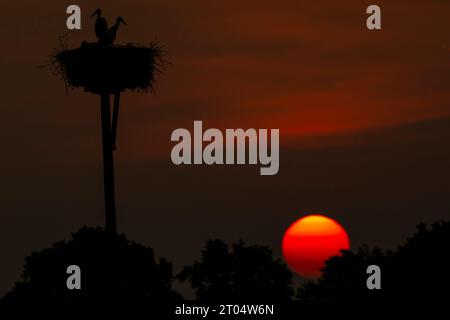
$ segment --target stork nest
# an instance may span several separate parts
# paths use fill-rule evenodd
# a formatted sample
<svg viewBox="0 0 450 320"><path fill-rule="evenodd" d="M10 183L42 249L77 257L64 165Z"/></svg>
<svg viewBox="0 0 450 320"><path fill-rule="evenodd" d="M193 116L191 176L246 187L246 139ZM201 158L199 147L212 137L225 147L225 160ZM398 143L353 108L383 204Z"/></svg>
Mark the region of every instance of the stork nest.
<svg viewBox="0 0 450 320"><path fill-rule="evenodd" d="M97 94L107 93L111 94L123 91L127 89L134 91L153 92L157 74L162 73L165 66L169 63L165 58L165 52L162 46L157 43L151 43L148 47L131 44L124 45L104 46L97 43L88 43L84 42L79 48L70 50L62 49L52 56L52 63L53 73L62 76L65 82L66 88L82 88L86 91Z"/></svg>

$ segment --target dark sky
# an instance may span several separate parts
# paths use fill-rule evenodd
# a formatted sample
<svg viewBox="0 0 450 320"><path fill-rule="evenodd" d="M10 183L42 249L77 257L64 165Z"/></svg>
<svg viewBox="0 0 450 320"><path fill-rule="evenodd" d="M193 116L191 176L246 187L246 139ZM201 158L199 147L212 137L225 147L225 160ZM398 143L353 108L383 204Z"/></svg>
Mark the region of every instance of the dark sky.
<svg viewBox="0 0 450 320"><path fill-rule="evenodd" d="M156 253L173 261L177 270L197 257L207 238L216 237L270 245L279 256L281 238L288 225L307 213L321 213L336 219L347 229L353 246L365 243L390 248L402 242L420 221L430 222L450 217L450 18L450 2L441 0L421 1L377 1L383 11L383 31L369 32L365 27L366 1L309 1L293 0L271 1L165 1L6 1L0 2L0 37L3 45L0 52L2 171L0 214L0 295L11 287L20 274L23 258L33 250L49 246L52 242L63 239L83 225L103 225L103 211L99 98L76 89L66 96L63 82L38 66L45 64L57 45L59 36L65 33L66 6L76 3L83 9L83 30L69 35L69 46L76 47L84 40L93 41L93 21L87 16L100 6L110 20L121 14L129 25L120 30L118 41L144 43L158 38L164 43L173 63L158 83L156 96L131 93L123 94L116 159L118 226L129 238L153 247ZM170 133L177 128L192 128L193 120L203 120L204 127L233 128L280 128L281 141L280 170L277 176L260 176L258 166L176 167L170 163Z"/></svg>

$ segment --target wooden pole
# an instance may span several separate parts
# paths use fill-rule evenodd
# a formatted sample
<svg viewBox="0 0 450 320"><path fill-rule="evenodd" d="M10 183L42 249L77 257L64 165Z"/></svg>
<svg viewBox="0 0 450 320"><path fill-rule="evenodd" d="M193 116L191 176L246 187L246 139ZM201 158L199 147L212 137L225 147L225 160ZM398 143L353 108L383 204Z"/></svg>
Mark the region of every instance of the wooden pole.
<svg viewBox="0 0 450 320"><path fill-rule="evenodd" d="M120 97L120 92L118 92L114 94L113 110L112 121L112 146L113 150L116 150L117 138L118 119L119 115Z"/></svg>
<svg viewBox="0 0 450 320"><path fill-rule="evenodd" d="M115 191L114 182L114 174L113 151L112 145L111 124L110 98L108 93L101 93L101 112L102 134L103 156L104 182L105 217L105 229L107 232L116 233L117 229L116 224Z"/></svg>

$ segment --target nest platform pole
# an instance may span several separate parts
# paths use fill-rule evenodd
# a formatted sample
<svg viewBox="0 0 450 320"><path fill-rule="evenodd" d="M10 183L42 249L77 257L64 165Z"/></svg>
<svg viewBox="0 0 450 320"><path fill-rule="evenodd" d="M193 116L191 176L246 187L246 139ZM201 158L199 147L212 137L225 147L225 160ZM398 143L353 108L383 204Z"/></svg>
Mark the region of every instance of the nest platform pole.
<svg viewBox="0 0 450 320"><path fill-rule="evenodd" d="M114 95L113 111L112 120L112 146L113 150L116 150L117 136L118 119L119 115L120 97L120 92L116 92Z"/></svg>
<svg viewBox="0 0 450 320"><path fill-rule="evenodd" d="M105 229L107 232L116 233L117 229L116 224L115 192L113 153L111 127L110 97L108 93L101 93L101 112L102 134L103 157L104 181L105 218Z"/></svg>

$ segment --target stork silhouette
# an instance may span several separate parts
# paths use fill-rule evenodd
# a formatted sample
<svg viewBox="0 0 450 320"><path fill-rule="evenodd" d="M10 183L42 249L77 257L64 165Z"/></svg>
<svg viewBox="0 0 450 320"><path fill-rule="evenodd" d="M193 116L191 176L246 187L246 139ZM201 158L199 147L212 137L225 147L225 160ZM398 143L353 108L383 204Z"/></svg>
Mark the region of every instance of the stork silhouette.
<svg viewBox="0 0 450 320"><path fill-rule="evenodd" d="M105 38L106 32L108 31L108 27L106 18L102 17L102 11L101 9L97 9L91 16L92 17L96 16L95 31L95 33L99 41L99 42L103 42Z"/></svg>
<svg viewBox="0 0 450 320"><path fill-rule="evenodd" d="M104 40L107 45L112 45L114 42L117 36L117 32L121 23L125 25L127 25L123 18L122 17L118 17L115 24L105 32Z"/></svg>

